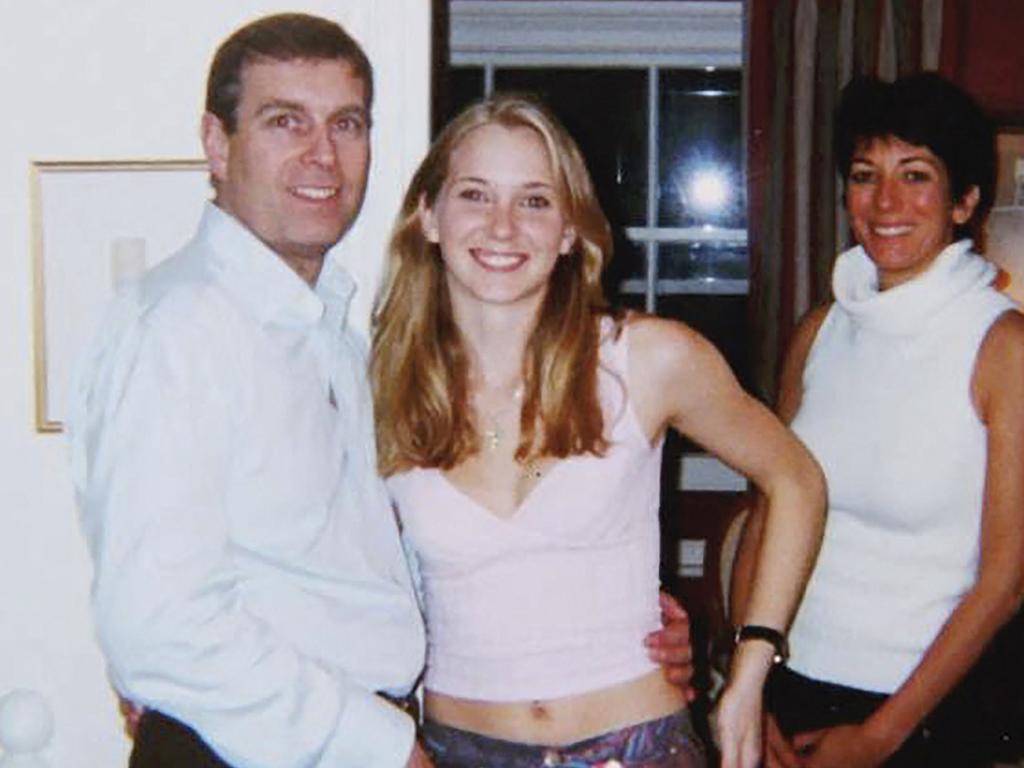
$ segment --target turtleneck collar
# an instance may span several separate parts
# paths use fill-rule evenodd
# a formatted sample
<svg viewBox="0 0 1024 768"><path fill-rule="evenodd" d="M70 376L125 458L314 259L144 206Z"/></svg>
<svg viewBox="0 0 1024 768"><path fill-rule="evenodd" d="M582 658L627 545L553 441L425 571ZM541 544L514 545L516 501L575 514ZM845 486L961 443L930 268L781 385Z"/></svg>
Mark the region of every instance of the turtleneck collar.
<svg viewBox="0 0 1024 768"><path fill-rule="evenodd" d="M836 300L858 324L883 333L898 335L912 333L953 299L977 287L990 285L998 270L993 265L971 250L972 240L964 239L947 246L923 273L904 283L884 291L878 290L878 270L862 247L857 246L846 251L837 258L833 273L833 290Z"/></svg>

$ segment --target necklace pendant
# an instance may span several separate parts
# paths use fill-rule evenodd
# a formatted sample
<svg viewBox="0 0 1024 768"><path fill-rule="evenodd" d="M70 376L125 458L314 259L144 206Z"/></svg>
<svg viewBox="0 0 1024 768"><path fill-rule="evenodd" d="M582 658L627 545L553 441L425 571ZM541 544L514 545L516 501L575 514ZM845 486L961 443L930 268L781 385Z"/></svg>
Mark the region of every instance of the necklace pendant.
<svg viewBox="0 0 1024 768"><path fill-rule="evenodd" d="M497 450L501 441L501 436L499 431L496 427L484 431L483 437L487 444L488 449L493 452Z"/></svg>
<svg viewBox="0 0 1024 768"><path fill-rule="evenodd" d="M528 459L522 466L522 476L527 479L534 480L540 479L543 473L540 467L537 459Z"/></svg>

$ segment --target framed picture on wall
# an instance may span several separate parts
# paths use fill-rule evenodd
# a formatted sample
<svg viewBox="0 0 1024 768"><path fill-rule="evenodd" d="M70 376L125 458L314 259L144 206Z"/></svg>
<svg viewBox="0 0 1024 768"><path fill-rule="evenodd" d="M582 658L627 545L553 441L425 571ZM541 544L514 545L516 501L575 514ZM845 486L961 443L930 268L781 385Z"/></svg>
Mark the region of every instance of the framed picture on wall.
<svg viewBox="0 0 1024 768"><path fill-rule="evenodd" d="M988 221L986 255L1004 270L1005 291L1024 307L1024 127L1014 126L1000 130L997 137L998 171L995 204Z"/></svg>
<svg viewBox="0 0 1024 768"><path fill-rule="evenodd" d="M1000 207L1012 206L1024 208L1024 127L1014 127L1000 130L997 136L998 170L995 206Z"/></svg>
<svg viewBox="0 0 1024 768"><path fill-rule="evenodd" d="M105 306L120 286L139 277L143 272L181 247L192 236L210 192L206 163L200 160L127 161L107 162L32 162L31 174L34 286L35 420L39 432L61 432L66 394L77 359L93 333Z"/></svg>

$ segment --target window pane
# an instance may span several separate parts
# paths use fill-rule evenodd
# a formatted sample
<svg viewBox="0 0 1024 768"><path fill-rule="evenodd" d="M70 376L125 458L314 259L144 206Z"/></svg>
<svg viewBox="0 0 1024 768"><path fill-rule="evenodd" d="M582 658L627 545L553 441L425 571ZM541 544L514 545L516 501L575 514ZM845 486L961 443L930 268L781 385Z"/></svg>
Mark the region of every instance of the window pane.
<svg viewBox="0 0 1024 768"><path fill-rule="evenodd" d="M645 312L645 300L643 294L627 294L623 293L617 300L613 302L613 306L617 308L633 310L640 312Z"/></svg>
<svg viewBox="0 0 1024 768"><path fill-rule="evenodd" d="M646 281L646 244L631 241L624 237L616 237L615 246L613 257L607 269L608 273L613 273L618 280L639 281Z"/></svg>
<svg viewBox="0 0 1024 768"><path fill-rule="evenodd" d="M746 280L748 276L747 252L745 247L732 247L711 243L672 243L661 245L659 249L659 264L658 275L659 279L675 279L698 280L711 284L716 282Z"/></svg>
<svg viewBox="0 0 1024 768"><path fill-rule="evenodd" d="M484 71L482 67L452 67L448 74L446 91L443 95L445 100L442 126L470 103L483 97L484 93Z"/></svg>
<svg viewBox="0 0 1024 768"><path fill-rule="evenodd" d="M740 129L740 73L735 71L661 70L659 81L659 227L689 227L707 224L742 229L746 224Z"/></svg>
<svg viewBox="0 0 1024 768"><path fill-rule="evenodd" d="M747 296L693 295L675 296L668 295L657 297L657 314L681 319L711 341L725 358L742 384L750 384L748 357L749 349L747 334Z"/></svg>
<svg viewBox="0 0 1024 768"><path fill-rule="evenodd" d="M536 94L554 110L579 145L586 160L602 205L614 229L646 223L647 167L646 155L647 107L647 70L525 68L521 69L498 69L495 73L495 89L502 91L522 91Z"/></svg>

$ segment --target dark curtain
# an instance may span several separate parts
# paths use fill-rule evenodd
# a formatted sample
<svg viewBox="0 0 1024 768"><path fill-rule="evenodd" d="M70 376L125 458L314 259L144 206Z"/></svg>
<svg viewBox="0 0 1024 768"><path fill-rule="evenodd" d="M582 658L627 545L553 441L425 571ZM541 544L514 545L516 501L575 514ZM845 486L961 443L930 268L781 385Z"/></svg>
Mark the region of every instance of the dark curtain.
<svg viewBox="0 0 1024 768"><path fill-rule="evenodd" d="M746 37L749 233L751 276L752 369L755 392L769 402L773 401L782 355L795 325L806 311L829 298L831 268L835 255L849 243L842 207L841 188L833 166L832 114L840 88L855 74L873 74L886 78L938 67L944 0L746 0Z"/></svg>

